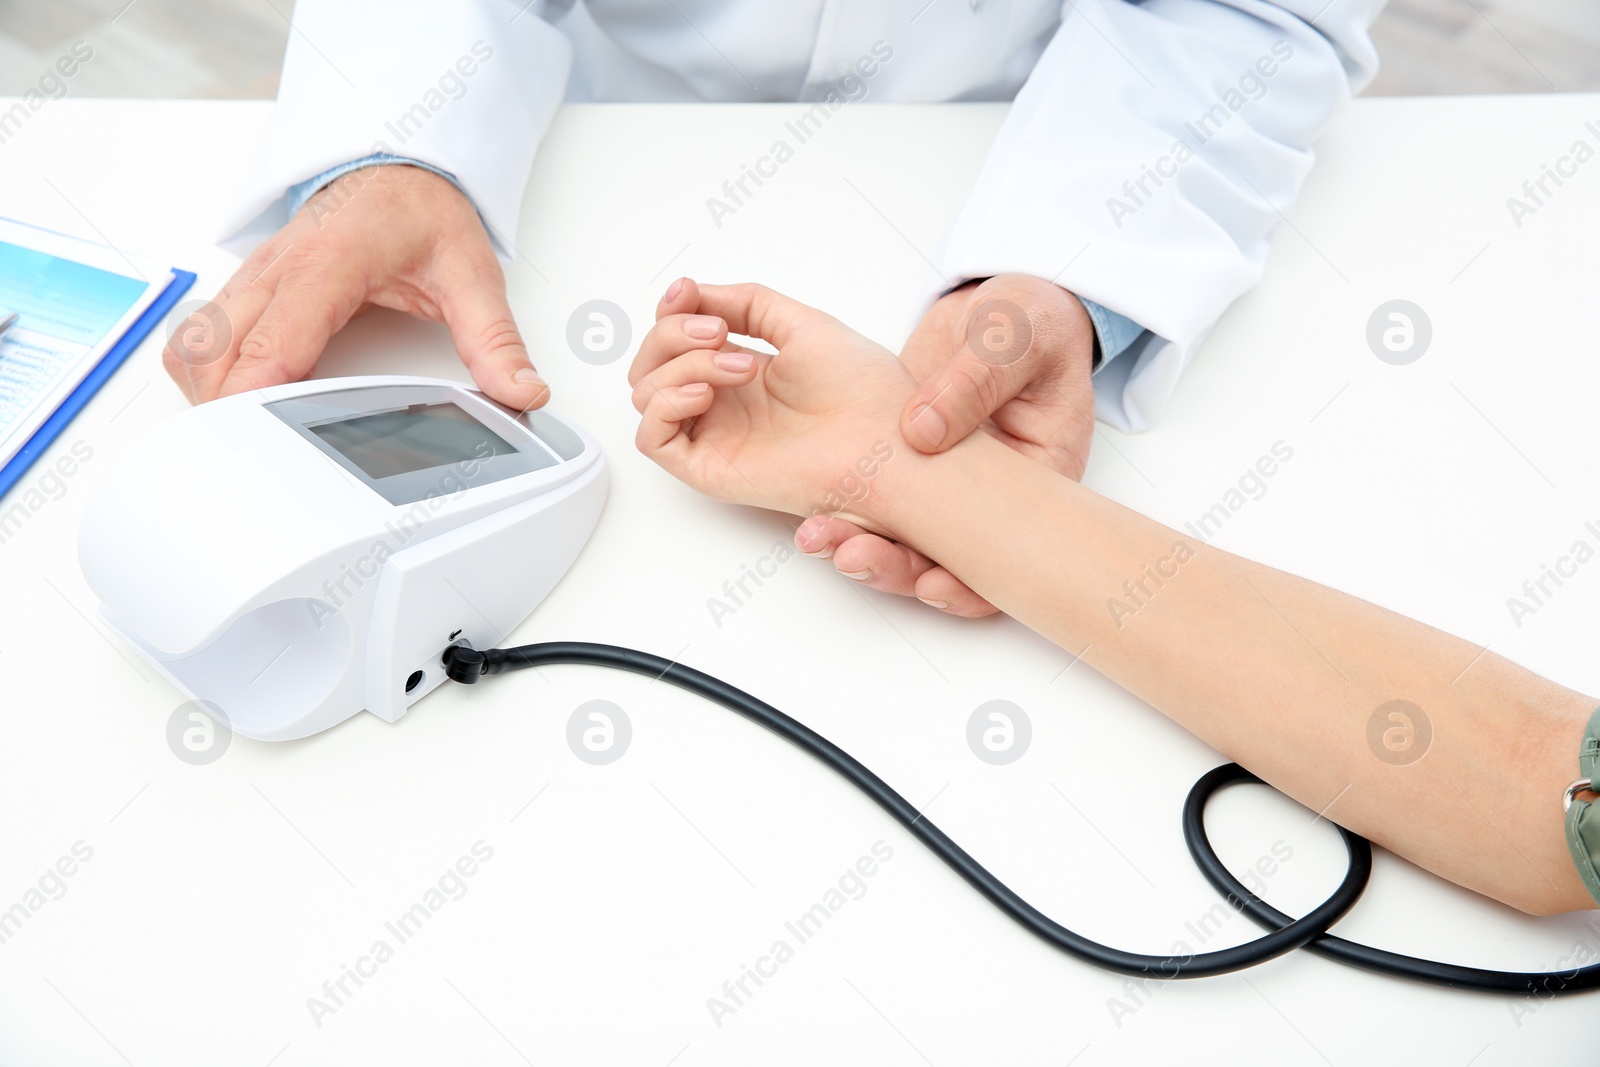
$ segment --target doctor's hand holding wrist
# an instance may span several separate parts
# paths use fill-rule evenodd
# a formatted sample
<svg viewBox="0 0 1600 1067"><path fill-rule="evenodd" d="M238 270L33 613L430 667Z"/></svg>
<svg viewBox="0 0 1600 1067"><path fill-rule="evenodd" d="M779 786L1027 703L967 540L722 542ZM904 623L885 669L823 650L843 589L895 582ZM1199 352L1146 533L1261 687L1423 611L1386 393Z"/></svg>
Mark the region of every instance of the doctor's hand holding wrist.
<svg viewBox="0 0 1600 1067"><path fill-rule="evenodd" d="M314 194L279 232L255 249L208 306L191 318L209 319L208 329L177 329L163 352L165 368L193 402L308 378L331 336L368 305L387 307L448 326L459 355L479 387L496 401L523 410L543 405L550 391L532 366L508 304L503 273L474 205L448 180L415 166L391 165L360 170Z"/></svg>
<svg viewBox="0 0 1600 1067"><path fill-rule="evenodd" d="M900 414L900 431L906 442L923 453L941 453L979 428L1019 452L1074 480L1081 478L1088 458L1095 420L1092 378L1095 329L1081 302L1067 290L1035 276L1008 273L962 286L934 302L908 341L900 358L919 386ZM977 618L997 610L936 562L902 544L868 533L843 519L816 516L797 529L796 545L804 553L832 559L840 573L885 592L911 596L950 614Z"/></svg>

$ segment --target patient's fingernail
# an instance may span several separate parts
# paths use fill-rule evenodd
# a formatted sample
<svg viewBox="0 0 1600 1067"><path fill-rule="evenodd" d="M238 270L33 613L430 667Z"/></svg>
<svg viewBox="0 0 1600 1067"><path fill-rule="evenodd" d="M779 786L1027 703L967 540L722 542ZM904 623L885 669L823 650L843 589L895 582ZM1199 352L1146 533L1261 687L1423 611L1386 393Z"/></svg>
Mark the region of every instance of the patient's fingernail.
<svg viewBox="0 0 1600 1067"><path fill-rule="evenodd" d="M948 430L948 424L943 415L930 405L923 405L912 417L911 426L920 437L931 447L935 447L943 441Z"/></svg>
<svg viewBox="0 0 1600 1067"><path fill-rule="evenodd" d="M919 597L917 599L926 605L941 611L947 611L950 606L949 602L945 600L936 600Z"/></svg>
<svg viewBox="0 0 1600 1067"><path fill-rule="evenodd" d="M724 370L735 373L741 373L748 370L752 364L754 358L747 353L739 352L719 352L713 359L714 364Z"/></svg>
<svg viewBox="0 0 1600 1067"><path fill-rule="evenodd" d="M691 397L703 395L709 390L710 386L706 383L692 383L680 387L679 391L680 395Z"/></svg>
<svg viewBox="0 0 1600 1067"><path fill-rule="evenodd" d="M842 571L841 569L840 573L847 577L857 581L864 581L870 578L871 574L870 570L863 570L854 572Z"/></svg>
<svg viewBox="0 0 1600 1067"><path fill-rule="evenodd" d="M544 380L533 367L524 367L515 371L512 376L512 380L518 384L525 385L545 385Z"/></svg>
<svg viewBox="0 0 1600 1067"><path fill-rule="evenodd" d="M685 333L693 338L706 339L715 338L721 326L721 320L715 317L707 316L694 316L685 320L683 327Z"/></svg>
<svg viewBox="0 0 1600 1067"><path fill-rule="evenodd" d="M664 295L663 302L669 302L676 298L682 290L685 279L680 277L671 283Z"/></svg>

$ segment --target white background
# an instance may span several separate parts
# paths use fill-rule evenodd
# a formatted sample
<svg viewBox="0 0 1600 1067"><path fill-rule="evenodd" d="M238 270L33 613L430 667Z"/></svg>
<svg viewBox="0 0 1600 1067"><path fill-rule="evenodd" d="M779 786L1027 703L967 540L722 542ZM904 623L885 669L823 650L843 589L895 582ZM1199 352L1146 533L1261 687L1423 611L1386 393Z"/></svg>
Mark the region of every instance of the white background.
<svg viewBox="0 0 1600 1067"><path fill-rule="evenodd" d="M0 1061L19 1064L674 1063L1081 1064L1195 1062L1504 1064L1559 1061L1593 1047L1594 998L1539 1004L1404 985L1299 953L1248 973L1139 993L1017 930L874 807L813 762L726 712L639 677L564 666L436 692L393 726L365 714L312 740L278 745L237 740L215 765L187 766L166 747L166 722L182 698L99 629L74 554L81 509L128 440L185 403L161 371L158 336L141 348L3 506L10 509L75 442L94 453L0 548L1 910L81 839L94 855L0 952ZM760 280L825 308L892 347L904 340L919 279L1004 113L997 106L846 108L719 230L704 203L780 135L787 107L613 107L564 110L535 169L510 280L514 308L561 412L597 435L614 465L612 496L594 540L514 640L605 640L679 657L787 709L865 761L1027 898L1087 936L1163 953L1217 902L1184 853L1177 817L1185 791L1218 756L1066 654L1007 620L970 623L859 589L821 562L795 558L718 628L705 602L790 532L782 519L705 501L636 455L623 361L595 368L566 351L566 317L584 300L612 299L632 316L635 344L670 279ZM1504 202L1600 118L1600 97L1362 101L1326 135L1318 168L1278 236L1265 282L1226 315L1157 429L1136 438L1099 430L1087 482L1172 525L1195 519L1280 439L1295 453L1215 542L1420 617L1588 693L1600 692L1600 561L1517 629L1505 603L1600 518L1595 479L1597 160L1516 229ZM51 101L0 149L3 213L201 272L193 297L214 292L237 262L210 244L221 205L266 104ZM1527 919L1379 854L1371 892L1338 932L1396 949L1484 965L1534 968L1579 951L1600 959L1600 915ZM1343 853L1326 821L1262 790L1232 791L1213 805L1214 836L1238 869L1281 843L1294 851L1266 895L1300 912L1331 890ZM881 839L894 857L720 1029L705 1005ZM480 839L494 858L319 1029L306 1005ZM442 330L375 313L337 338L323 373L416 372L464 378ZM1406 368L1380 363L1363 339L1372 309L1395 297L1417 302L1433 321L1432 348ZM1032 718L1033 747L1006 768L979 762L964 741L968 715L991 698L1016 701ZM567 716L596 697L626 708L635 738L616 764L589 767L566 747ZM1254 935L1233 916L1205 947ZM1460 784L1492 822L1496 799L1474 782Z"/></svg>

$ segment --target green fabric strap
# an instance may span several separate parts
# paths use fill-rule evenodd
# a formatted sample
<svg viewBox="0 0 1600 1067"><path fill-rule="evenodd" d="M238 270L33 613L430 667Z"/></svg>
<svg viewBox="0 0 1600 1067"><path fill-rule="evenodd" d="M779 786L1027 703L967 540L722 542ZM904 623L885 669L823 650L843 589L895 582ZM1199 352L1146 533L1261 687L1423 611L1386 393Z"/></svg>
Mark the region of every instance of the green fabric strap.
<svg viewBox="0 0 1600 1067"><path fill-rule="evenodd" d="M1575 798L1566 813L1565 824L1570 851L1585 886L1600 907L1600 800ZM1598 788L1590 792L1600 792L1600 708L1589 719L1579 756L1580 778L1587 778Z"/></svg>

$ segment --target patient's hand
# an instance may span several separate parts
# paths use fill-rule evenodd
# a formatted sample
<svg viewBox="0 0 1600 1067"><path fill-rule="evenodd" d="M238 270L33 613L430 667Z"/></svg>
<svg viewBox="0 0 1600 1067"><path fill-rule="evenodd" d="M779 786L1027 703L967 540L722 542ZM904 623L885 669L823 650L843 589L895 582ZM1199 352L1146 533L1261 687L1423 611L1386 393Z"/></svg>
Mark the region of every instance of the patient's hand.
<svg viewBox="0 0 1600 1067"><path fill-rule="evenodd" d="M822 511L884 534L873 503L886 489L889 469L917 455L903 444L898 429L900 412L918 385L895 355L825 314L758 285L700 286L686 278L669 290L630 370L634 405L643 415L636 439L639 449L680 480L717 499L808 516ZM774 357L728 342L729 332L763 339L780 352Z"/></svg>

